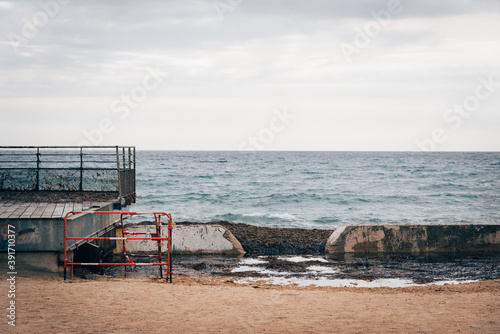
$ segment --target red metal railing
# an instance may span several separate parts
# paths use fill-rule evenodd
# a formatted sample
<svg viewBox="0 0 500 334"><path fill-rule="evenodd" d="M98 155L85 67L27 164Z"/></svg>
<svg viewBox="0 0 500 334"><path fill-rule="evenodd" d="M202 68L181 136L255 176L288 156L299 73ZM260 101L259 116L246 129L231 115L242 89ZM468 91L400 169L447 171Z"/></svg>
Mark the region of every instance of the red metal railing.
<svg viewBox="0 0 500 334"><path fill-rule="evenodd" d="M94 212L80 211L72 211L65 214L64 231L64 280L66 280L67 266L108 266L119 265L124 266L125 271L127 266L159 266L160 277L163 278L163 266L167 266L166 280L172 282L172 268L171 264L172 242L172 231L174 224L170 214L162 212L133 212L111 211L98 211ZM77 263L67 258L67 240L122 240L124 263ZM123 234L123 237L80 237L67 235L67 219L69 215L82 213L91 214L115 214L120 215L120 223ZM156 233L129 232L124 228L123 219L124 215L143 215L150 214L154 215L156 228ZM133 254L127 253L126 244L126 240L145 240L156 241L158 246L158 255ZM137 263L132 261L131 256L144 257L158 257L158 262L150 263ZM163 227L161 219L162 215L168 217L168 231L167 236L163 236ZM167 250L166 263L162 259L162 251L161 247L164 245L163 241L167 241ZM125 235L147 235L144 237L128 237Z"/></svg>

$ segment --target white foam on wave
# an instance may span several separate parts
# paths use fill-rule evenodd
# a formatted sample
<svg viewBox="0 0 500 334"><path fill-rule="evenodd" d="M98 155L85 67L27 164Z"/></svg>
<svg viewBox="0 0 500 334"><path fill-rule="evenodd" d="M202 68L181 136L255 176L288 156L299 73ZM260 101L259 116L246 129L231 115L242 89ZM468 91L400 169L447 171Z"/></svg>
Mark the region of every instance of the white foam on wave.
<svg viewBox="0 0 500 334"><path fill-rule="evenodd" d="M276 213L277 214L270 214L269 217L272 218L276 218L286 220L296 220L298 219L294 216L288 213L284 213L280 214Z"/></svg>

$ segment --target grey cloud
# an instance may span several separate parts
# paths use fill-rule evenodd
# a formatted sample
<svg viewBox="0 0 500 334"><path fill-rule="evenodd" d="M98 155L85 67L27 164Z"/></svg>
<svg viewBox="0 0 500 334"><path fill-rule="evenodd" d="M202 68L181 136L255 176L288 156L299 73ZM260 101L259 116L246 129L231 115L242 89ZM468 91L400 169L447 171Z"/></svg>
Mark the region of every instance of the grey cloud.
<svg viewBox="0 0 500 334"><path fill-rule="evenodd" d="M234 11L236 15L249 15L250 12L255 16L264 16L268 15L277 16L289 16L295 19L348 19L352 18L371 19L371 12L377 12L387 8L388 4L394 1L400 4L404 9L404 16L419 17L451 16L465 14L475 14L485 12L500 12L500 1L496 0L441 0L437 1L427 0L422 1L404 0L347 0L331 1L327 0L305 1L298 0L284 1L271 1L260 0L256 1L242 1L241 7Z"/></svg>
<svg viewBox="0 0 500 334"><path fill-rule="evenodd" d="M419 61L418 51L430 52L443 46L439 19L471 14L470 22L477 22L488 13L500 13L500 2L480 0L400 1L406 9L394 19L406 22L402 26L395 24L381 32L352 64L348 65L339 50L339 42L352 42L355 33L353 28L373 19L371 12L386 9L388 1L298 1L244 0L220 20L213 4L228 0L126 1L73 1L63 7L61 13L40 30L36 37L20 48L21 55L15 54L6 39L6 32L20 32L23 18L30 18L39 8L38 2L11 1L12 6L0 6L0 94L4 97L19 97L23 102L9 110L18 119L16 112L24 118L37 113L38 108L23 104L31 98L52 98L52 104L43 108L49 119L59 119L62 113L69 119L91 107L93 114L109 113L109 102L119 97L140 81L146 67L163 66L172 73L153 95L181 99L176 108L214 114L229 100L234 101L234 107L226 107L225 112L239 112L256 101L270 104L280 100L287 104L301 103L302 109L307 111L308 106L315 105L339 114L345 112L336 107L339 100L366 105L366 112L373 114L380 102L407 105L423 100L432 105L445 90L452 90L454 83L491 69L499 63L495 60L490 64L473 57L470 62L448 65L441 59L422 70L411 67ZM396 55L393 61L377 62L381 58L406 46L414 46L415 54L406 53L407 64ZM88 105L76 107L59 97L74 97L87 101ZM153 109L176 113L179 109L147 101ZM212 108L196 105L203 97L212 102ZM431 18L436 25L425 27L419 18ZM471 26L470 31L481 35L481 30ZM94 103L95 97L102 98L102 104ZM394 70L395 64L404 70ZM498 25L487 23L494 29Z"/></svg>

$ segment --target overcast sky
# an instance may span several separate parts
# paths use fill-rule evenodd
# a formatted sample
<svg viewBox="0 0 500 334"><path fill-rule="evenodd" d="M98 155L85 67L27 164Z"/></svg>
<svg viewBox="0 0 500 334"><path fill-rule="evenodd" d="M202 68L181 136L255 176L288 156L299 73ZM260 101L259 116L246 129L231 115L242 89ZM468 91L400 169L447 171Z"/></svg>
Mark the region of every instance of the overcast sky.
<svg viewBox="0 0 500 334"><path fill-rule="evenodd" d="M0 145L136 145L138 149L215 150L259 149L270 150L500 150L500 1L495 0L307 1L236 0L114 1L43 0L39 1L0 1Z"/></svg>

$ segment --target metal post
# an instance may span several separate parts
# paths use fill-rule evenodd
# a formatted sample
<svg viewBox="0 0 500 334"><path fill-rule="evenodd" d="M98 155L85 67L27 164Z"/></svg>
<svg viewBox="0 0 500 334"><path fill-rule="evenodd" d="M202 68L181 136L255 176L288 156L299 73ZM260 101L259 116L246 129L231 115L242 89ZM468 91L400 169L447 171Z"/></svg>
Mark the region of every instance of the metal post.
<svg viewBox="0 0 500 334"><path fill-rule="evenodd" d="M124 263L127 262L126 243L126 239L122 239L122 246ZM120 214L120 224L122 232L122 237L125 237L125 230L123 220L123 214ZM127 272L127 268L128 267L124 266L124 276L126 277Z"/></svg>
<svg viewBox="0 0 500 334"><path fill-rule="evenodd" d="M37 162L36 180L36 191L39 191L40 189L40 184L39 186L40 180L40 148L37 148L36 158Z"/></svg>
<svg viewBox="0 0 500 334"><path fill-rule="evenodd" d="M135 171L136 167L136 149L134 145L133 150L133 168Z"/></svg>
<svg viewBox="0 0 500 334"><path fill-rule="evenodd" d="M132 198L135 203L136 193L136 149L134 145L133 150L133 163L132 180L133 194Z"/></svg>
<svg viewBox="0 0 500 334"><path fill-rule="evenodd" d="M84 168L83 161L83 147L80 147L80 180L79 191L82 192L83 190L83 166Z"/></svg>
<svg viewBox="0 0 500 334"><path fill-rule="evenodd" d="M66 281L66 276L67 258L67 218L69 214L68 212L65 216L64 221L64 281Z"/></svg>
<svg viewBox="0 0 500 334"><path fill-rule="evenodd" d="M131 149L129 146L128 151L128 158L129 166L129 170L132 169L132 158L131 153Z"/></svg>
<svg viewBox="0 0 500 334"><path fill-rule="evenodd" d="M119 151L119 147L117 145L116 147L116 151L117 165L117 169L118 187L119 196L121 199L122 195L121 184L120 167Z"/></svg>
<svg viewBox="0 0 500 334"><path fill-rule="evenodd" d="M158 217L155 213L155 218L156 232L157 236L161 238L162 236L161 216L159 214ZM162 260L162 249L161 249L163 242L162 240L157 240L158 253L159 261L161 264ZM159 270L160 278L163 278L163 274L162 267L161 265L159 266Z"/></svg>
<svg viewBox="0 0 500 334"><path fill-rule="evenodd" d="M121 181L121 187L124 189L121 191L121 195L124 199L125 198L126 203L128 204L126 199L127 191L126 168L126 164L125 157L126 159L125 151L125 147L122 147L122 164L123 174L123 178Z"/></svg>
<svg viewBox="0 0 500 334"><path fill-rule="evenodd" d="M173 261L172 236L173 222L171 216L168 222L168 247L168 255L167 255L169 267L168 270L169 274L169 278L167 275L167 279L169 279L171 284L172 282L172 263Z"/></svg>
<svg viewBox="0 0 500 334"><path fill-rule="evenodd" d="M127 187L126 191L127 201L133 202L132 191L131 192L132 186L132 164L131 147L128 147L128 168L126 174L126 181Z"/></svg>

